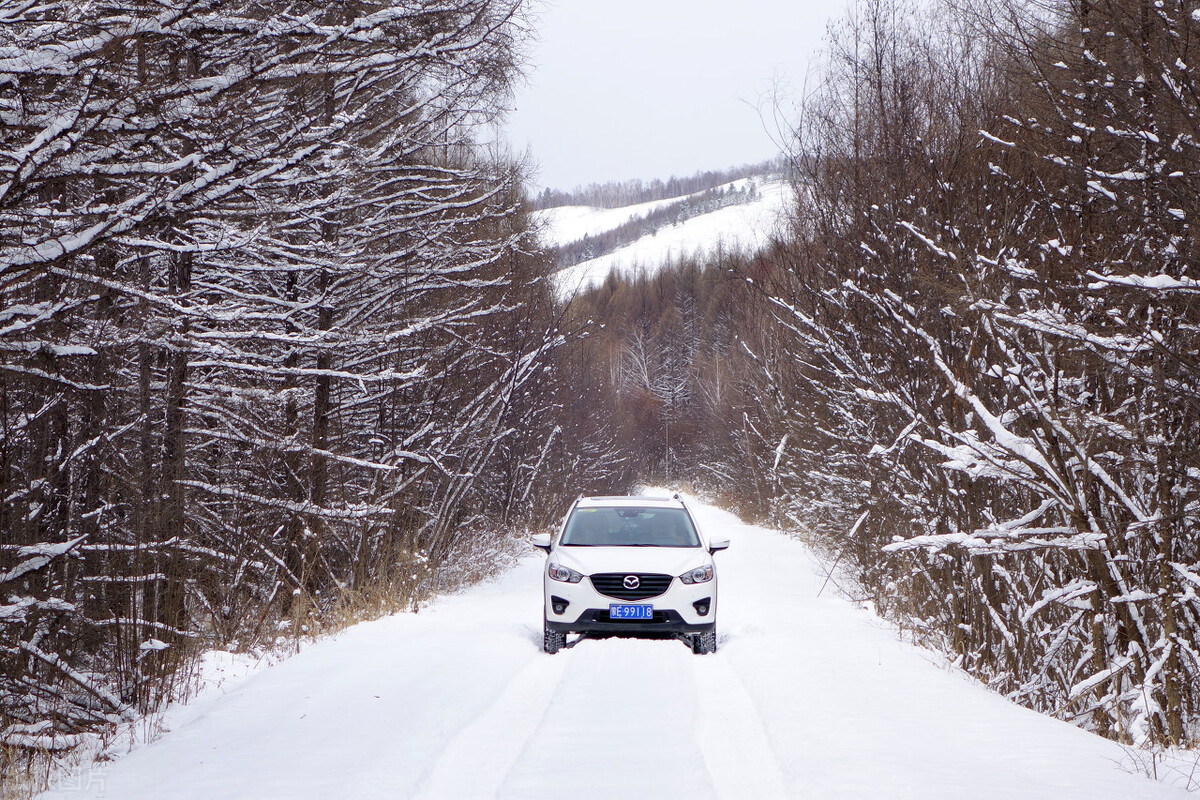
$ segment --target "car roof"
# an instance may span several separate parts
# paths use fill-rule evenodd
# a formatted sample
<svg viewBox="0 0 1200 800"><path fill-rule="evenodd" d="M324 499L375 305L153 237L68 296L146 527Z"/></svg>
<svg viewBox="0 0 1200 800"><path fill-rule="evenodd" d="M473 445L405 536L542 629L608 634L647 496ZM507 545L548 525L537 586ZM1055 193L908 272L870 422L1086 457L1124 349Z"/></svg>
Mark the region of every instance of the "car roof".
<svg viewBox="0 0 1200 800"><path fill-rule="evenodd" d="M603 496L581 497L576 504L576 508L623 507L654 507L683 508L684 506L681 500L677 497L652 496L648 495L632 495L630 496Z"/></svg>

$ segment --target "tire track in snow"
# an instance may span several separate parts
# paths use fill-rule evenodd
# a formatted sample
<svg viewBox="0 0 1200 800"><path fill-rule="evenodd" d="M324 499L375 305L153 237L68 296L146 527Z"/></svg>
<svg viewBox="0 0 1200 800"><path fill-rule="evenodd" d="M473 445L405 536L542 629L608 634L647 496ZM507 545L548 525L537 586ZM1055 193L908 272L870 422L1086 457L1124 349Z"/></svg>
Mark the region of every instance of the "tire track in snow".
<svg viewBox="0 0 1200 800"><path fill-rule="evenodd" d="M565 658L544 657L539 654L531 657L529 664L517 673L487 710L458 732L447 744L422 780L416 800L449 800L453 798L494 798L508 774L523 752L527 742L537 730L559 687L567 662Z"/></svg>
<svg viewBox="0 0 1200 800"><path fill-rule="evenodd" d="M702 657L694 668L694 679L700 698L700 709L696 737L704 757L714 789L720 798L754 798L758 800L776 800L789 797L784 776L777 762L774 750L757 705L727 658L719 651L715 655Z"/></svg>
<svg viewBox="0 0 1200 800"><path fill-rule="evenodd" d="M541 724L498 793L505 800L610 800L614 798L718 800L693 732L702 700L692 679L691 663L699 657L679 642L613 638L601 640L584 639L565 653L550 658L566 660L567 667L558 690Z"/></svg>

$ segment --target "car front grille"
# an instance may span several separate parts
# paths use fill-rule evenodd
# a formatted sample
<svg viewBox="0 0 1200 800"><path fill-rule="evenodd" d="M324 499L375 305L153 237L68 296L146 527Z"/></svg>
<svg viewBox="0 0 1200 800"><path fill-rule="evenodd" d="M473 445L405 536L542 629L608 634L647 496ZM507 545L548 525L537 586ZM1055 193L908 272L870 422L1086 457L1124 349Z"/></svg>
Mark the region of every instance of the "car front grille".
<svg viewBox="0 0 1200 800"><path fill-rule="evenodd" d="M623 600L639 600L659 596L667 590L673 578L669 575L659 574L624 573L604 573L591 575L591 581L596 590L603 595ZM626 578L637 577L637 587L627 588Z"/></svg>

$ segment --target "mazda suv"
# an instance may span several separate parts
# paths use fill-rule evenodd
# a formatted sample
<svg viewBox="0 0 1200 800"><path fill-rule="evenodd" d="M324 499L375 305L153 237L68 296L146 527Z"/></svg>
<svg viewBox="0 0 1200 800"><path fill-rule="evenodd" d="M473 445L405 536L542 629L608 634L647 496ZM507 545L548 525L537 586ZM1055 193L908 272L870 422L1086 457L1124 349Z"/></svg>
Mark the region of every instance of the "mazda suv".
<svg viewBox="0 0 1200 800"><path fill-rule="evenodd" d="M706 540L682 499L677 495L669 498L641 496L615 497L582 497L576 501L556 536L536 535L532 544L548 554L544 577L544 650L553 654L565 646L568 633L668 636L687 640L696 654L716 652L717 574L713 554L728 547L728 539Z"/></svg>

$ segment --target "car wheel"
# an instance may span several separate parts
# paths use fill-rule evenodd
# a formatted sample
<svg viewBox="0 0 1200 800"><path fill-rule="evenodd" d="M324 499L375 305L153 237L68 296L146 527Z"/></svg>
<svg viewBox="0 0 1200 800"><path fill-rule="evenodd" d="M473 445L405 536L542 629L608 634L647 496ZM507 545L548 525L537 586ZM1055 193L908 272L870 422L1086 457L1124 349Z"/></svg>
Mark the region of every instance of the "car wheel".
<svg viewBox="0 0 1200 800"><path fill-rule="evenodd" d="M693 653L701 655L706 654L715 653L717 648L715 628L712 630L692 635L692 641Z"/></svg>
<svg viewBox="0 0 1200 800"><path fill-rule="evenodd" d="M544 621L544 651L549 654L555 654L566 645L566 634L552 631Z"/></svg>

